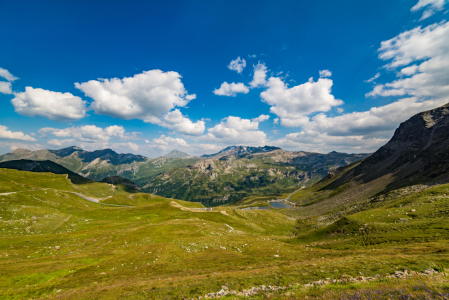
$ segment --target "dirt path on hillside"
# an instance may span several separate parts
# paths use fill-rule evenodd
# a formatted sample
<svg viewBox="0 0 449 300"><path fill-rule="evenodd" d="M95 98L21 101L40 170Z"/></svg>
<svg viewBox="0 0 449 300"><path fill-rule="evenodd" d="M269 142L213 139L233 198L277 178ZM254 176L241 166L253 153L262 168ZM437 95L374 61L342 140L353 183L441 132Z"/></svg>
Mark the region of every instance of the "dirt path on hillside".
<svg viewBox="0 0 449 300"><path fill-rule="evenodd" d="M171 201L170 204L172 206L180 209L185 211L198 212L216 212L218 211L208 210L206 209L208 208L189 208L182 205L174 201Z"/></svg>
<svg viewBox="0 0 449 300"><path fill-rule="evenodd" d="M76 195L90 202L96 203L102 205L112 206L119 207L132 207L134 206L118 205L104 203L100 203L99 201L107 199L112 198L112 196L110 196L103 198L97 198L86 196L82 194L76 192L64 191L59 191L62 192L71 193Z"/></svg>

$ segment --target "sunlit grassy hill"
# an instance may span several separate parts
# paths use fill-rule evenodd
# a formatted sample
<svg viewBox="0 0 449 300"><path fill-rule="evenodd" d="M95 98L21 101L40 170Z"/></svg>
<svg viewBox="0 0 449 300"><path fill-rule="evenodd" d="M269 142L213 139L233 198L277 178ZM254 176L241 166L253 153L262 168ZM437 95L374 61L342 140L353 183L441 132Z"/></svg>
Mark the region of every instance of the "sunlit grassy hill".
<svg viewBox="0 0 449 300"><path fill-rule="evenodd" d="M421 271L430 267L440 270L448 265L446 216L442 213L447 210L445 193L449 186L442 186L418 194L398 195L387 200L383 206L375 206L351 215L331 225L319 224L319 219L305 219L299 222L287 215L289 210L245 210L218 206L209 212L200 204L140 193L128 193L120 186L95 182L74 185L65 175L0 169L0 299L34 299L47 298L70 299L171 299L196 298L210 292L219 291L223 285L238 291L254 286L267 285L289 287L284 292L269 292L271 298L301 298L308 296L338 299L335 289L351 291L355 287L362 289L369 286L351 284L330 286L311 290L303 288L302 284L325 278L336 278L344 274L369 276L390 274L399 268ZM391 289L393 281L385 279L370 286L379 289ZM422 279L435 291L444 291L444 285ZM415 281L403 284L405 290L411 288ZM85 200L80 194L100 202L96 203Z"/></svg>

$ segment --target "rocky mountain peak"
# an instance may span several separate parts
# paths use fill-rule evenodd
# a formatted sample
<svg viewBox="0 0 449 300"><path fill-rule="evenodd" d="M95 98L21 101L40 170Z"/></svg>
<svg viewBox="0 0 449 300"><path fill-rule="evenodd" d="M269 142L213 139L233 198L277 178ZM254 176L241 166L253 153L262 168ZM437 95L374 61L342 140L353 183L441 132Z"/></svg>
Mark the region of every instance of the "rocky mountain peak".
<svg viewBox="0 0 449 300"><path fill-rule="evenodd" d="M354 169L354 175L359 176L365 181L369 181L389 173L402 174L396 178L396 182L403 181L407 178L410 183L419 175L420 180L434 178L449 172L449 103L438 108L417 114L401 124L396 130L393 136L389 142L374 153Z"/></svg>
<svg viewBox="0 0 449 300"><path fill-rule="evenodd" d="M169 153L165 155L164 156L164 157L173 159L176 158L187 158L191 157L190 155L184 152L178 151L179 150L174 150Z"/></svg>

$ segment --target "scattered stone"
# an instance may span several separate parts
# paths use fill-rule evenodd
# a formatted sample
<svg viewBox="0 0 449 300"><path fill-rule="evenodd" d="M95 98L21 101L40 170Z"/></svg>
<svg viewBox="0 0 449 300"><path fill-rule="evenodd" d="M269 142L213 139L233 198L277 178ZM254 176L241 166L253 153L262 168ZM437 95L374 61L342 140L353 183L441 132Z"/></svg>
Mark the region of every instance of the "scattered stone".
<svg viewBox="0 0 449 300"><path fill-rule="evenodd" d="M281 286L265 286L263 285L259 287L252 287L248 289L244 289L240 292L233 290L228 291L228 286L222 286L222 288L219 292L206 294L204 298L216 298L223 297L227 295L232 295L248 297L257 295L261 291L282 291L287 289L287 287ZM331 280L331 278L327 278L324 280L320 280L303 285L304 288L312 288L315 286L321 286L328 285L334 283L361 282L365 282L377 280L382 277L378 274L373 277L368 277L360 276L354 277L344 274L338 279ZM406 268L403 268L403 271L395 271L393 275L388 275L384 278L393 279L403 279L412 276L429 276L438 274L439 272L431 268L425 270L421 273L414 271L410 272L410 270ZM287 296L294 296L290 291L290 295L284 294ZM202 297L198 297L198 299L204 299ZM106 273L100 273L103 275ZM293 285L289 285L290 288Z"/></svg>

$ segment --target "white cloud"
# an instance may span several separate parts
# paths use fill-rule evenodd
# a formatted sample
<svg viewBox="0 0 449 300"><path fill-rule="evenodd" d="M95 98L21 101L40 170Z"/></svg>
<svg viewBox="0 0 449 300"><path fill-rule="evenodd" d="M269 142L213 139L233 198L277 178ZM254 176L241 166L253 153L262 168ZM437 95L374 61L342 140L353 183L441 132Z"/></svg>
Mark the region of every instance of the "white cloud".
<svg viewBox="0 0 449 300"><path fill-rule="evenodd" d="M380 78L380 73L379 72L377 73L371 78L367 80L364 81L366 82L372 82L378 78L379 76Z"/></svg>
<svg viewBox="0 0 449 300"><path fill-rule="evenodd" d="M5 79L10 82L12 82L18 79L19 79L19 78L12 75L8 70L1 68L0 69L0 77L1 77Z"/></svg>
<svg viewBox="0 0 449 300"><path fill-rule="evenodd" d="M87 110L84 101L79 97L75 96L70 93L63 93L50 91L38 88L26 87L25 92L14 93L14 97L11 101L17 113L27 116L42 116L54 121L72 121L80 119L84 117Z"/></svg>
<svg viewBox="0 0 449 300"><path fill-rule="evenodd" d="M205 128L205 122L201 120L202 121L193 122L182 114L178 109L176 109L166 114L162 119L155 119L152 123L177 131L177 132L189 135L200 135L204 132Z"/></svg>
<svg viewBox="0 0 449 300"><path fill-rule="evenodd" d="M174 138L166 135L162 135L158 138L155 138L150 141L148 140L146 141L147 145L141 146L141 150L145 151L148 156L153 157L157 157L168 153L173 150L183 151L191 155L198 156L207 153L212 153L217 152L222 149L222 147L214 144L210 144L192 143L190 144L181 138Z"/></svg>
<svg viewBox="0 0 449 300"><path fill-rule="evenodd" d="M259 123L267 120L271 117L269 115L265 115L263 114L259 116L260 117L254 118L252 120L253 122L257 122Z"/></svg>
<svg viewBox="0 0 449 300"><path fill-rule="evenodd" d="M1 154L10 152L15 150L19 148L23 149L27 149L31 151L40 150L44 149L45 147L39 144L32 144L23 142L13 141L0 141L0 152Z"/></svg>
<svg viewBox="0 0 449 300"><path fill-rule="evenodd" d="M279 118L275 118L273 121L273 124L278 124L279 122Z"/></svg>
<svg viewBox="0 0 449 300"><path fill-rule="evenodd" d="M165 150L169 148L169 147L173 148L174 147L179 147L179 149L182 149L188 145L186 141L184 139L178 138L173 138L169 136L162 135L158 138L154 138L150 143L149 141L149 147L155 148L159 148Z"/></svg>
<svg viewBox="0 0 449 300"><path fill-rule="evenodd" d="M278 77L270 77L267 84L268 89L261 93L262 100L271 106L270 111L280 117L282 126L292 127L299 126L309 121L307 115L315 112L328 111L334 106L343 105L343 101L336 99L331 93L331 89L333 82L331 79L321 78L314 82L312 77L306 83L290 88Z"/></svg>
<svg viewBox="0 0 449 300"><path fill-rule="evenodd" d="M436 11L440 11L443 10L444 4L448 1L446 0L419 0L419 2L414 6L411 9L412 12L415 12L425 8L425 10L420 20L423 20L433 15Z"/></svg>
<svg viewBox="0 0 449 300"><path fill-rule="evenodd" d="M373 107L367 111L349 113L331 117L321 113L309 119L305 119L301 126L303 131L289 134L273 143L287 149L298 149L322 152L335 150L349 152L371 152L376 150L390 139L399 124L420 112L438 107L447 103L449 98L449 38L449 26L446 21L423 28L419 27L403 33L392 39L381 43L379 58L389 62L385 67L389 70L401 69L396 74L401 78L389 83L376 85L373 91L366 96L395 96L410 95L410 96L380 107ZM278 81L279 87L283 91L282 83ZM373 81L379 76L377 75L368 81ZM337 109L340 114L344 111Z"/></svg>
<svg viewBox="0 0 449 300"><path fill-rule="evenodd" d="M252 88L260 87L265 86L266 82L267 68L265 64L259 61L257 65L253 65L254 69L254 71L253 80L249 83Z"/></svg>
<svg viewBox="0 0 449 300"><path fill-rule="evenodd" d="M219 89L216 89L212 92L216 95L230 96L235 97L237 93L242 93L246 94L249 92L249 88L247 87L242 83L234 83L234 82L230 84L226 82L223 82L220 87Z"/></svg>
<svg viewBox="0 0 449 300"><path fill-rule="evenodd" d="M72 138L70 139L66 139L65 143L72 142L70 143L79 142L101 143L108 142L112 138L116 138L120 140L136 139L137 133L126 133L124 127L115 125L107 127L103 129L94 125L86 125L77 127L76 126L63 129L51 128L49 127L43 128L38 131L41 135L42 138L46 138L48 134L61 138ZM63 142L59 140L54 139L49 141L50 144L56 145Z"/></svg>
<svg viewBox="0 0 449 300"><path fill-rule="evenodd" d="M389 69L394 69L403 67L398 74L406 78L401 78L389 83L376 85L372 91L366 96L397 96L408 95L420 98L427 98L441 99L449 97L449 38L449 22L430 25L424 28L418 27L400 34L394 38L387 41L382 42L379 49L380 53L379 57L383 60L392 60L385 66ZM412 63L413 65L407 66Z"/></svg>
<svg viewBox="0 0 449 300"><path fill-rule="evenodd" d="M176 107L184 107L197 96L193 95L189 95L180 79L181 75L176 72L164 72L160 70L149 70L131 77L93 80L83 83L75 83L75 87L81 90L88 96L95 100L90 107L98 114L102 114L117 118L128 120L133 119L139 119L145 122L156 124L188 134L198 134L199 129L205 127L201 121L194 123L185 117L180 116L179 110L172 110ZM173 124L177 119L181 123Z"/></svg>
<svg viewBox="0 0 449 300"><path fill-rule="evenodd" d="M325 78L330 77L332 76L332 72L328 70L320 70L319 73L320 78Z"/></svg>
<svg viewBox="0 0 449 300"><path fill-rule="evenodd" d="M23 140L21 141L35 141L37 140L29 135L25 134L22 132L13 132L7 129L9 128L0 124L0 139Z"/></svg>
<svg viewBox="0 0 449 300"><path fill-rule="evenodd" d="M322 152L335 150L349 152L371 152L376 150L390 139L394 132L401 122L403 122L419 112L435 108L444 104L446 101L438 100L419 101L416 97L402 99L382 107L373 107L368 111L348 113L340 116L333 117L329 117L322 113L315 116L308 122L303 124L301 132L290 134L272 143L288 149L300 149L308 151L315 151Z"/></svg>
<svg viewBox="0 0 449 300"><path fill-rule="evenodd" d="M337 108L337 112L340 113L341 113L345 110L342 108Z"/></svg>
<svg viewBox="0 0 449 300"><path fill-rule="evenodd" d="M228 66L229 69L232 70L239 72L237 73L242 73L244 68L246 67L246 63L245 59L241 59L239 56L237 59L231 61L229 65Z"/></svg>
<svg viewBox="0 0 449 300"><path fill-rule="evenodd" d="M259 123L268 119L266 115L262 115L257 118L251 119L243 119L239 117L231 116L228 117L214 127L208 129L208 133L198 138L199 141L206 141L229 145L266 145L267 141L266 134L262 131L258 130Z"/></svg>
<svg viewBox="0 0 449 300"><path fill-rule="evenodd" d="M4 81L0 81L0 93L7 94L12 94L11 83L9 82Z"/></svg>
<svg viewBox="0 0 449 300"><path fill-rule="evenodd" d="M75 139L52 139L47 141L47 145L48 144L56 147L53 148L59 148L76 145L84 150L92 151L109 148L119 153L127 153L131 151L136 154L141 154L139 151L139 145L131 142L126 142L122 143L105 141L87 142L81 142Z"/></svg>

